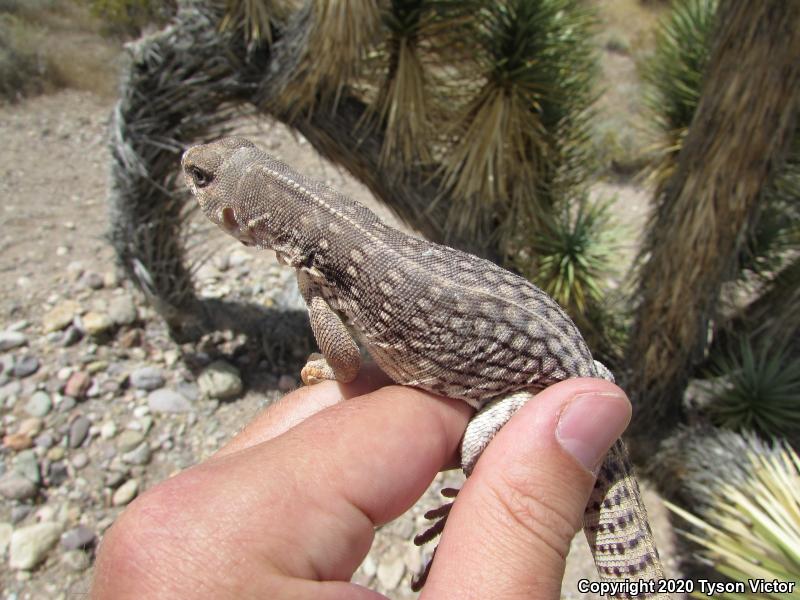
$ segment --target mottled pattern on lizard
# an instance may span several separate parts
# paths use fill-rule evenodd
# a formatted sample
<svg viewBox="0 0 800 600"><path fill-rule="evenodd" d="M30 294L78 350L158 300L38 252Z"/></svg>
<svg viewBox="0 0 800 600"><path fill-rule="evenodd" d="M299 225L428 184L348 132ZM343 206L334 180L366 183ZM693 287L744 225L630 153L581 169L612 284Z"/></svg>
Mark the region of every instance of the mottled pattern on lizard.
<svg viewBox="0 0 800 600"><path fill-rule="evenodd" d="M296 269L298 281L323 358L309 363L303 373L304 380L335 379L345 382L356 377L360 364L359 350L349 331L353 331L377 363L394 381L465 401L480 410L468 426L462 446L462 466L468 476L483 449L512 414L542 388L570 377L612 377L606 368L594 361L578 329L553 299L526 280L476 256L404 234L383 224L370 210L321 183L305 177L242 138L229 138L187 150L182 160L184 177L207 217L243 243L275 251L280 261ZM584 527L601 578L607 580L664 578L637 484L621 441L616 443L602 466L584 518Z"/></svg>

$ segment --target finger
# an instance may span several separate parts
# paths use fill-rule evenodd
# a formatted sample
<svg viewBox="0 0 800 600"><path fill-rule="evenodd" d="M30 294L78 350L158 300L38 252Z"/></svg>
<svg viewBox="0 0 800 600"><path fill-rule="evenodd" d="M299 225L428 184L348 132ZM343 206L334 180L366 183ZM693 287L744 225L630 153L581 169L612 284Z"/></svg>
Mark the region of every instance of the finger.
<svg viewBox="0 0 800 600"><path fill-rule="evenodd" d="M278 436L314 414L343 400L366 394L392 383L390 378L373 363L363 365L357 378L352 382L347 384L331 381L327 381L311 386L304 386L288 394L270 406L249 423L244 429L213 456L218 457L239 451Z"/></svg>
<svg viewBox="0 0 800 600"><path fill-rule="evenodd" d="M452 510L422 597L497 598L559 598L565 562L571 540L581 526L583 514L594 483L593 470L627 425L630 417L630 404L622 391L612 383L596 379L573 379L548 387L514 415L487 447L458 497Z"/></svg>
<svg viewBox="0 0 800 600"><path fill-rule="evenodd" d="M370 548L375 526L397 517L413 504L456 448L471 411L461 402L444 399L414 389L393 386L331 406L317 413L278 437L210 460L180 474L144 494L128 508L107 535L97 565L98 581L104 581L102 573L115 573L115 589L139 591L148 582L173 593L172 597L287 597L276 590L276 581L300 580L346 582ZM333 597L327 593L309 597Z"/></svg>

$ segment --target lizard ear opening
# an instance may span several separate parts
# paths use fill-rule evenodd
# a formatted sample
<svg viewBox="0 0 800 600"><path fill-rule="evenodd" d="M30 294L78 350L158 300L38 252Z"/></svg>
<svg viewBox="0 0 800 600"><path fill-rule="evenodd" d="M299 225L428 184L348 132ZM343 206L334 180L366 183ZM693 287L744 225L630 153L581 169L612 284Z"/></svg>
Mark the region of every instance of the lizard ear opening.
<svg viewBox="0 0 800 600"><path fill-rule="evenodd" d="M227 233L236 235L240 228L238 221L236 219L234 210L230 207L226 207L222 210L221 217L221 223L222 227Z"/></svg>

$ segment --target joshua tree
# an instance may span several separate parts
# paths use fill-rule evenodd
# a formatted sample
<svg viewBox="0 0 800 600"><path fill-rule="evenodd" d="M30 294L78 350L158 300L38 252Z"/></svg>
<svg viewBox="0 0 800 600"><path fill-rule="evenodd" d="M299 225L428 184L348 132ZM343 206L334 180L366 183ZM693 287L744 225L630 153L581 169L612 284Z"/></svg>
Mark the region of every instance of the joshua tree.
<svg viewBox="0 0 800 600"><path fill-rule="evenodd" d="M630 373L629 391L639 403L635 425L639 432L651 431L655 421L665 436L680 420L682 395L693 368L704 357L716 317L722 284L734 277L745 243L762 214L764 192L770 188L785 163L794 136L800 96L800 4L769 0L753 3L721 2L716 16L716 27L698 102L675 165L674 171L660 187L640 258L635 322L627 354Z"/></svg>

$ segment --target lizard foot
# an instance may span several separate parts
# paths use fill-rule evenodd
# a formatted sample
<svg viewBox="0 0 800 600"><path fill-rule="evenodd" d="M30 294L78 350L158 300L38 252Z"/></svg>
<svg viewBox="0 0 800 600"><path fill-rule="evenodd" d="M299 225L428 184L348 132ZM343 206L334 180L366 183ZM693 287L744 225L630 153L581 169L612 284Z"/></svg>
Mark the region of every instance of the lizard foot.
<svg viewBox="0 0 800 600"><path fill-rule="evenodd" d="M333 370L323 355L316 353L312 353L309 357L305 365L301 371L301 379L305 385L313 385L326 380L335 380L336 378Z"/></svg>
<svg viewBox="0 0 800 600"><path fill-rule="evenodd" d="M424 515L425 519L435 521L432 526L425 531L414 538L414 544L418 546L422 546L440 535L444 528L448 516L454 502L449 502L437 508L427 511ZM436 549L432 553L423 570L411 581L411 589L416 592L420 591L424 585L435 557ZM443 488L441 491L442 496L446 498L455 498L460 490L453 488Z"/></svg>

